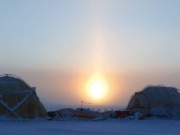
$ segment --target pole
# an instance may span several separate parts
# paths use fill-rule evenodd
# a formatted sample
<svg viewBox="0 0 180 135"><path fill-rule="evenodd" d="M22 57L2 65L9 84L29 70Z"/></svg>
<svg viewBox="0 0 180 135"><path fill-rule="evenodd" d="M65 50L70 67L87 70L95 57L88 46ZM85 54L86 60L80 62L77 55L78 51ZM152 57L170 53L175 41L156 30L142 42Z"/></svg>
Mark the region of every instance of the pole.
<svg viewBox="0 0 180 135"><path fill-rule="evenodd" d="M81 110L82 108L82 99L81 101Z"/></svg>
<svg viewBox="0 0 180 135"><path fill-rule="evenodd" d="M91 103L85 102L81 100L81 110L83 106L82 107L83 103L86 104L93 104Z"/></svg>

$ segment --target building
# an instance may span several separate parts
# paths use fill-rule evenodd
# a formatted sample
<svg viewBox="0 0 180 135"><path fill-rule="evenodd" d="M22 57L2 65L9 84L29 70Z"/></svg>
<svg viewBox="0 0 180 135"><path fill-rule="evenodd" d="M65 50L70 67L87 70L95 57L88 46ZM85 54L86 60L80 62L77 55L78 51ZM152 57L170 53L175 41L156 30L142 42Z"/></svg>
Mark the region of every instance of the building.
<svg viewBox="0 0 180 135"><path fill-rule="evenodd" d="M46 111L45 107L43 105L40 101L36 93L35 88L36 87L30 87L25 81L18 77L14 75L6 74L2 75L0 75L0 117L13 118L25 118L29 119L40 117L46 117L47 112Z"/></svg>
<svg viewBox="0 0 180 135"><path fill-rule="evenodd" d="M153 116L172 117L176 117L180 118L180 94L178 89L173 87L157 86L147 86L141 91L134 93L130 100L128 105L127 108L130 113L132 113L139 112L143 114L143 116Z"/></svg>

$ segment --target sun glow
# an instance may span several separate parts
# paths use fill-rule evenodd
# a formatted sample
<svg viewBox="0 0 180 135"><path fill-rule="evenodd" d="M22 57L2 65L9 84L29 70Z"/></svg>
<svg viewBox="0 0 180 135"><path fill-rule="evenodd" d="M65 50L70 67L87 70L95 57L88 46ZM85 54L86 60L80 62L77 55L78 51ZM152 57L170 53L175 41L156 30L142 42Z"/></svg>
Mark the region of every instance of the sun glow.
<svg viewBox="0 0 180 135"><path fill-rule="evenodd" d="M106 96L108 88L107 90L107 84L104 78L98 74L97 74L93 76L88 83L87 88L88 95L92 98L96 100L98 100L102 99Z"/></svg>

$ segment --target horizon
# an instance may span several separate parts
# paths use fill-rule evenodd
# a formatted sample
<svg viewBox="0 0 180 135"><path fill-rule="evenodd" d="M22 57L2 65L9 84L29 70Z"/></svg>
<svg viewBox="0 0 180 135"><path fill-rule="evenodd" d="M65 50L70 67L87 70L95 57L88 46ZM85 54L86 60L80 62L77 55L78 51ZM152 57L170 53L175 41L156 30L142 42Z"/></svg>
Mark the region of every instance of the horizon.
<svg viewBox="0 0 180 135"><path fill-rule="evenodd" d="M149 84L154 85L174 86L180 89L180 64L179 57L180 43L179 39L180 31L180 8L179 10L180 1L177 0L171 1L158 0L146 1L139 0L135 1L131 0L124 1L112 0L85 1L81 0L56 1L42 0L37 1L33 0L26 1L20 0L18 1L1 1L0 4L1 19L0 24L1 29L0 34L0 45L1 49L0 58L0 74L13 74L18 76L27 82L32 87L36 87L38 96L46 108L51 108L51 105L58 105L79 106L81 100L87 102L91 102L95 106L126 106L133 93L142 89Z"/></svg>

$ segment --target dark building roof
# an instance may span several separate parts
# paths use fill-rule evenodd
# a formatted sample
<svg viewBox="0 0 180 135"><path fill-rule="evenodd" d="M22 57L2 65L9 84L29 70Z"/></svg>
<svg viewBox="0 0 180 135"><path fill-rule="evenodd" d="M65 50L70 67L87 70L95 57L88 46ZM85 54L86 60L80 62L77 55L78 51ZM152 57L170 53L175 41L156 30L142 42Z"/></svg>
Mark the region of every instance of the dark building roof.
<svg viewBox="0 0 180 135"><path fill-rule="evenodd" d="M0 90L27 90L32 88L24 81L24 80L17 76L9 74L3 74L5 75L0 75Z"/></svg>

